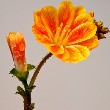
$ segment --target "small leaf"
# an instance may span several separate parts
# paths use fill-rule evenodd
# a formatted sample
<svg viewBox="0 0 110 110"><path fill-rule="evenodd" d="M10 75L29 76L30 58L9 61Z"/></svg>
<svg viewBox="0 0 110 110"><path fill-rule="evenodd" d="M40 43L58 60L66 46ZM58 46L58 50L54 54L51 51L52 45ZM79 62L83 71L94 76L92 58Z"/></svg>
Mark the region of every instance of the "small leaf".
<svg viewBox="0 0 110 110"><path fill-rule="evenodd" d="M28 92L31 93L32 91L36 86L34 84L33 86L29 87L31 86L28 87Z"/></svg>
<svg viewBox="0 0 110 110"><path fill-rule="evenodd" d="M31 90L35 88L37 86L34 85L30 87Z"/></svg>
<svg viewBox="0 0 110 110"><path fill-rule="evenodd" d="M17 88L18 91L24 93L25 95L25 91L23 89L23 87L22 89L19 85Z"/></svg>
<svg viewBox="0 0 110 110"><path fill-rule="evenodd" d="M34 104L36 103L30 103L32 104L28 107L32 110L36 107L33 107L36 105Z"/></svg>
<svg viewBox="0 0 110 110"><path fill-rule="evenodd" d="M35 68L35 66L30 64L27 64L27 71L29 71Z"/></svg>
<svg viewBox="0 0 110 110"><path fill-rule="evenodd" d="M18 92L17 90L16 94L20 94L24 99L25 93L25 91L23 89L23 87L22 89L19 85L17 88Z"/></svg>

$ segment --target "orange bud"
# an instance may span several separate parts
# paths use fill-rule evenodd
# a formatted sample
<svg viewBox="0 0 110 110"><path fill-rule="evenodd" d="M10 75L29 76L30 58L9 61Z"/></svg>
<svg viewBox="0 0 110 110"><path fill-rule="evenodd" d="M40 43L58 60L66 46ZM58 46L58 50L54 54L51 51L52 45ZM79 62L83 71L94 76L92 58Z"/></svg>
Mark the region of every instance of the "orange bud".
<svg viewBox="0 0 110 110"><path fill-rule="evenodd" d="M13 59L15 67L19 72L23 72L27 71L27 67L25 55L25 43L24 38L22 34L17 32L12 32L8 34L7 37L7 42L11 52Z"/></svg>

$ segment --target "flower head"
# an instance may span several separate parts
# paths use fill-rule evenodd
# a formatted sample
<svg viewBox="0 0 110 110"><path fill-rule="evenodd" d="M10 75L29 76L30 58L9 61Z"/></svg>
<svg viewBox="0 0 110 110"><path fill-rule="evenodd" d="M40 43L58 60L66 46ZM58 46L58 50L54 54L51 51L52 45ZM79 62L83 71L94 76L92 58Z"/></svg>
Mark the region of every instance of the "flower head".
<svg viewBox="0 0 110 110"><path fill-rule="evenodd" d="M11 52L13 59L15 67L19 72L23 72L27 71L27 67L25 55L25 43L24 38L22 34L17 32L12 32L8 34L7 37L7 42Z"/></svg>
<svg viewBox="0 0 110 110"><path fill-rule="evenodd" d="M98 45L98 39L96 35L97 28L94 22L93 15L92 17L90 13L87 13L85 8L81 6L74 7L74 6L71 1L63 1L60 5L58 9L52 6L47 6L42 8L42 9L35 11L34 12L34 25L32 26L32 30L35 36L37 41L42 44L54 55L58 58L65 62L76 63L86 59L89 55L90 54L90 50L94 48Z"/></svg>

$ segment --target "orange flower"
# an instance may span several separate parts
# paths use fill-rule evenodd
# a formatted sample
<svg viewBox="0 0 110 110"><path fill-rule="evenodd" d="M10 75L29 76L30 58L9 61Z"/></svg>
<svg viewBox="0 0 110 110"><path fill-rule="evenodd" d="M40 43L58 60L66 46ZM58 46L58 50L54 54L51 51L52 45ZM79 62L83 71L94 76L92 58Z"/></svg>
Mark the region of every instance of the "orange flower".
<svg viewBox="0 0 110 110"><path fill-rule="evenodd" d="M8 46L9 46L13 59L15 67L19 72L23 72L27 71L27 67L25 55L25 43L24 38L22 34L17 32L12 32L8 34L7 37Z"/></svg>
<svg viewBox="0 0 110 110"><path fill-rule="evenodd" d="M35 36L37 41L44 45L50 52L58 58L65 62L76 63L86 59L89 55L90 54L90 50L94 48L98 45L98 40L97 36L95 36L97 29L96 25L94 23L93 15L92 17L91 14L87 13L85 8L81 6L74 7L71 1L63 1L60 5L58 9L58 11L55 7L51 6L47 6L42 8L42 9L35 11L34 12L34 25L32 26L32 30Z"/></svg>

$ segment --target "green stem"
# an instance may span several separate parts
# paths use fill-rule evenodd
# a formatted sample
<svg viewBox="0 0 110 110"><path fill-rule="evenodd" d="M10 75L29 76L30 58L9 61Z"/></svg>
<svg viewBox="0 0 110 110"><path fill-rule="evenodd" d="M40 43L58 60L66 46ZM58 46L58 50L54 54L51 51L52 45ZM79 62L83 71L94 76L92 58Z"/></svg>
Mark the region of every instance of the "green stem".
<svg viewBox="0 0 110 110"><path fill-rule="evenodd" d="M37 68L34 73L30 82L29 87L33 87L38 74L42 66L43 66L47 59L50 59L48 58L52 56L52 53L48 53L42 60L37 67Z"/></svg>

